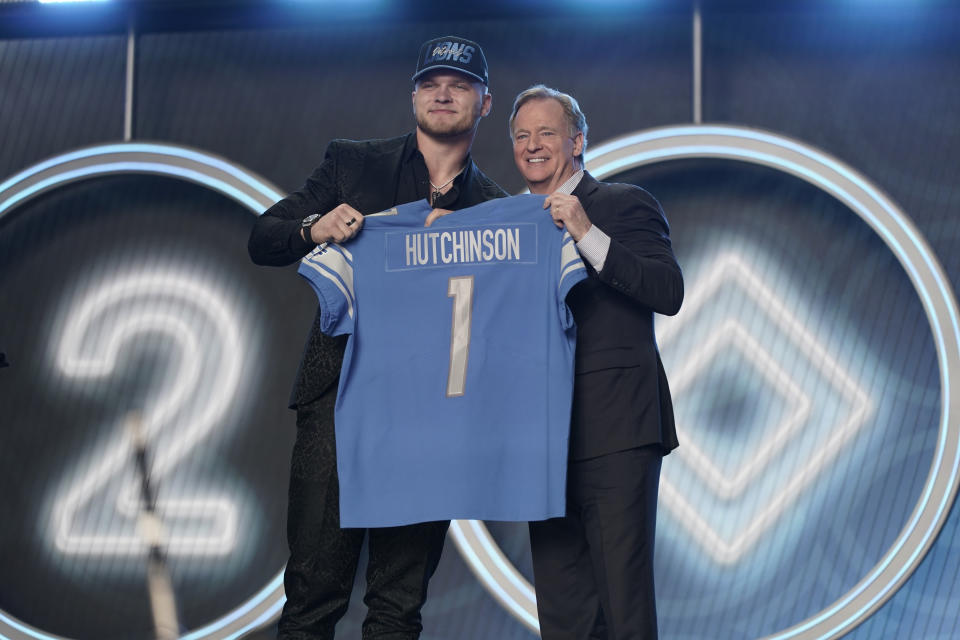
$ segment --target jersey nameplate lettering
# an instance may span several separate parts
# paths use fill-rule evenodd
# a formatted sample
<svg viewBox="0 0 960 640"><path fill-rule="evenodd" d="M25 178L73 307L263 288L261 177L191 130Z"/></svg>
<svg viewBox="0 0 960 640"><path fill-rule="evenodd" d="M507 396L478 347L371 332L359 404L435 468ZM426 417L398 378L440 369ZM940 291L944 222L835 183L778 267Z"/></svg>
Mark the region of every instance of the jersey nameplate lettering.
<svg viewBox="0 0 960 640"><path fill-rule="evenodd" d="M407 232L393 232L385 234L387 266L387 271L445 266L455 264L492 264L508 262L521 263L537 263L537 225L529 223L519 223L511 225L492 225L478 228L441 231L430 230Z"/></svg>

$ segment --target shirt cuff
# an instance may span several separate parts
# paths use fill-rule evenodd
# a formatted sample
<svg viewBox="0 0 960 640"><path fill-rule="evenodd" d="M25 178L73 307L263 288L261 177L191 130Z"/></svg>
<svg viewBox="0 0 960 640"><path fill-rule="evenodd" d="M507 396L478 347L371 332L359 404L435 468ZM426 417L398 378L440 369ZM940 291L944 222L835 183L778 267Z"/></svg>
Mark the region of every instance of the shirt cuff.
<svg viewBox="0 0 960 640"><path fill-rule="evenodd" d="M608 253L611 240L609 236L595 225L591 225L590 229L576 244L581 257L586 259L594 268L598 273L602 270Z"/></svg>

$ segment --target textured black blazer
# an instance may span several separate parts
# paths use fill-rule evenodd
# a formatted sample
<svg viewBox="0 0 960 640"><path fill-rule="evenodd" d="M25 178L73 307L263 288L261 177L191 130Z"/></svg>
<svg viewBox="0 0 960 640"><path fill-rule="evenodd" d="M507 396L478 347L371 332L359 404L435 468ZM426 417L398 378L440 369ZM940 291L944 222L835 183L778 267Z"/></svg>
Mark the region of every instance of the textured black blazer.
<svg viewBox="0 0 960 640"><path fill-rule="evenodd" d="M567 300L577 324L576 373L569 457L574 461L659 442L667 453L678 445L671 396L655 339L653 313L673 315L679 311L683 297L683 275L671 248L668 224L658 201L642 188L627 184L601 183L586 173L572 195L578 197L592 223L611 237L608 255L599 274L587 263L588 278L571 290Z"/></svg>
<svg viewBox="0 0 960 640"><path fill-rule="evenodd" d="M314 248L314 244L303 240L300 234L300 221L312 213L326 213L342 203L348 204L365 215L378 212L418 198L404 197L417 191L408 184L401 184L403 163L416 151L415 133L395 138L359 141L335 140L328 145L323 162L314 171L302 188L276 203L257 219L249 239L248 250L253 262L263 265L282 266L296 262ZM315 399L332 387L339 377L346 336L331 338L320 331L320 313L318 309L303 355L290 400L291 408ZM455 208L466 208L490 199L509 195L482 172L470 159L464 172ZM418 197L427 197L427 189Z"/></svg>

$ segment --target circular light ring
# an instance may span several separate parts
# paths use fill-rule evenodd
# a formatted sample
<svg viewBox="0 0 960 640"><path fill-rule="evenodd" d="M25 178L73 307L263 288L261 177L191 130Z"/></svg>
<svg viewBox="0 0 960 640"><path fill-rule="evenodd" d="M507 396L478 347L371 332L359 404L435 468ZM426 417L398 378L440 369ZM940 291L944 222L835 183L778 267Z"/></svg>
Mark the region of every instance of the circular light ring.
<svg viewBox="0 0 960 640"><path fill-rule="evenodd" d="M0 184L0 218L16 206L46 191L80 179L108 175L139 173L170 176L199 184L231 198L258 215L282 197L278 189L262 178L219 157L200 151L178 146L149 143L118 143L84 148L45 160L17 174Z"/></svg>
<svg viewBox="0 0 960 640"><path fill-rule="evenodd" d="M821 612L796 626L769 637L781 639L836 638L850 631L889 599L914 571L942 528L957 491L960 462L960 415L955 408L960 401L960 331L957 304L948 279L930 247L905 213L863 176L840 161L801 142L764 131L740 127L706 125L652 129L612 140L588 154L588 164L600 176L607 176L648 164L678 159L709 158L741 161L768 167L796 176L835 197L862 218L882 239L906 271L920 299L933 332L940 369L942 405L937 446L921 496L901 533L882 559L855 587Z"/></svg>
<svg viewBox="0 0 960 640"><path fill-rule="evenodd" d="M641 166L680 159L724 159L765 166L797 177L835 197L861 217L882 239L906 271L922 303L933 332L940 370L942 404L937 446L921 496L903 530L888 551L855 587L821 612L788 629L768 637L777 640L803 640L841 637L864 620L887 601L915 570L942 528L957 492L960 461L960 371L960 332L957 304L949 281L930 247L908 217L882 191L849 166L815 148L784 136L751 128L731 126L698 125L661 127L619 137L596 147L585 155L587 169L600 180ZM458 549L489 592L532 631L538 632L535 595L528 581L503 557L486 528L477 521L454 522L450 529Z"/></svg>
<svg viewBox="0 0 960 640"><path fill-rule="evenodd" d="M533 587L502 552L482 521L474 520L453 520L449 532L459 552L471 570L487 591L514 617L539 636L539 628L535 594Z"/></svg>
<svg viewBox="0 0 960 640"><path fill-rule="evenodd" d="M186 180L211 189L237 202L257 215L283 197L279 190L264 179L221 158L204 152L178 146L146 143L119 143L84 148L48 159L33 166L0 184L0 220L12 209L45 192L82 179L111 175L138 173L165 176ZM263 588L241 605L206 626L184 634L180 640L220 640L239 637L274 620L284 605L283 574L282 569ZM0 637L12 640L68 640L32 627L0 611Z"/></svg>

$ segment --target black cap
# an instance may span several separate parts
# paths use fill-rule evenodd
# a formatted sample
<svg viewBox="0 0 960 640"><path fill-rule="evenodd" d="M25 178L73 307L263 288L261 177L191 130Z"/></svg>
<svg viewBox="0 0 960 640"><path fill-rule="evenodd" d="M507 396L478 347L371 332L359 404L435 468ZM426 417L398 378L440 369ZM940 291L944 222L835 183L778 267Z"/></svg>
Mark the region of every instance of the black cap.
<svg viewBox="0 0 960 640"><path fill-rule="evenodd" d="M437 69L449 69L463 73L488 86L488 74L487 65L483 51L477 43L455 36L446 36L432 39L426 42L421 46L416 71L412 79L414 83L424 73Z"/></svg>

